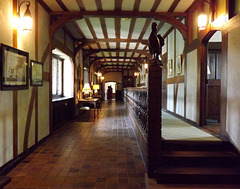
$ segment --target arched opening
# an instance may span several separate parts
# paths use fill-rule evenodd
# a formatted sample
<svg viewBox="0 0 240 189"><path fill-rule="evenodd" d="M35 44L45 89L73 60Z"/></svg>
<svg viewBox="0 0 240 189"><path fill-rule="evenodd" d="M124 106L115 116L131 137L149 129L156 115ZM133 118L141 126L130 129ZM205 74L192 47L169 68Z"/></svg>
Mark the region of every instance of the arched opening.
<svg viewBox="0 0 240 189"><path fill-rule="evenodd" d="M106 82L105 85L105 93L104 97L105 95L105 100L110 100L115 99L116 87L115 89L116 85L116 82L110 81L111 82ZM109 94L108 90L110 86L112 89L112 95L111 96L113 97L109 98L109 96L108 92Z"/></svg>

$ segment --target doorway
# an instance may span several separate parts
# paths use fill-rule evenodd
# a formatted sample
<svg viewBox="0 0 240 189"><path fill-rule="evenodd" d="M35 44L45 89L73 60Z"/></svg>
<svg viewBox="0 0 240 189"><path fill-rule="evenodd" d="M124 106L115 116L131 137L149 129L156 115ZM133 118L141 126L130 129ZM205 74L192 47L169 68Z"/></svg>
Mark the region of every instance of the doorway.
<svg viewBox="0 0 240 189"><path fill-rule="evenodd" d="M105 100L107 100L107 93L108 87L110 87L111 85L112 89L112 99L115 99L116 89L116 82L111 82L113 81L109 82L105 82L105 93L104 97L105 95Z"/></svg>
<svg viewBox="0 0 240 189"><path fill-rule="evenodd" d="M205 103L206 107L206 114L205 118L206 128L211 132L215 134L220 134L220 120L221 98L221 60L222 38L222 34L220 31L216 31L210 38L207 43L207 60L206 69L205 69L207 73L205 73L206 79L205 91L206 91L206 99Z"/></svg>

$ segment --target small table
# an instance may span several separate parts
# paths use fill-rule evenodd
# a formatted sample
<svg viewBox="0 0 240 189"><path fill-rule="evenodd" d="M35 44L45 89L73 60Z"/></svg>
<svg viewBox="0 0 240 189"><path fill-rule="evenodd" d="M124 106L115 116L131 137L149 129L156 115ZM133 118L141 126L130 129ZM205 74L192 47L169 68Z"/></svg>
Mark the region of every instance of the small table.
<svg viewBox="0 0 240 189"><path fill-rule="evenodd" d="M95 105L94 106L94 120L95 118L95 110L97 109L97 114L99 109L98 107L97 107L98 103L100 108L100 103L98 98L90 98L86 99L81 99L79 100L79 104L78 104L80 109L81 105L82 107L84 103L91 104Z"/></svg>

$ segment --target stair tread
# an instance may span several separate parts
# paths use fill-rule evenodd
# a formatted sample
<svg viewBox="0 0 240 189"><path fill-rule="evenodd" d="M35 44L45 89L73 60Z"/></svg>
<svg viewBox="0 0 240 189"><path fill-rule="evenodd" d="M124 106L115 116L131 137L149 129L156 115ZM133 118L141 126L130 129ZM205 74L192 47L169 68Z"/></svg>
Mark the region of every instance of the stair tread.
<svg viewBox="0 0 240 189"><path fill-rule="evenodd" d="M216 167L212 168L208 167L160 167L162 168L158 168L155 172L157 174L168 174L175 175L173 174L184 175L193 175L197 174L206 175L228 175L232 174L237 175L239 174L240 176L240 167L230 168L222 168Z"/></svg>
<svg viewBox="0 0 240 189"><path fill-rule="evenodd" d="M163 157L167 156L180 157L186 157L184 156L193 157L207 157L205 156L210 157L238 157L238 155L230 151L162 151L162 152L161 156Z"/></svg>

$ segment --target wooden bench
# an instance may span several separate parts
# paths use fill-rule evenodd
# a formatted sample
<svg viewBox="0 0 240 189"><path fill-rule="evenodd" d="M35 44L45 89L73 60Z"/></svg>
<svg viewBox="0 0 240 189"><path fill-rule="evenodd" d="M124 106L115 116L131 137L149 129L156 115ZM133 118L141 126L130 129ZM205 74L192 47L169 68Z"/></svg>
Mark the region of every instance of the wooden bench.
<svg viewBox="0 0 240 189"><path fill-rule="evenodd" d="M0 176L0 189L1 189L8 184L11 180L11 178L6 176Z"/></svg>

